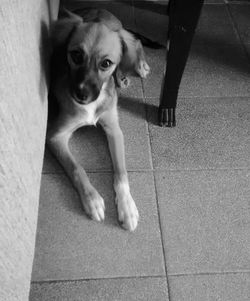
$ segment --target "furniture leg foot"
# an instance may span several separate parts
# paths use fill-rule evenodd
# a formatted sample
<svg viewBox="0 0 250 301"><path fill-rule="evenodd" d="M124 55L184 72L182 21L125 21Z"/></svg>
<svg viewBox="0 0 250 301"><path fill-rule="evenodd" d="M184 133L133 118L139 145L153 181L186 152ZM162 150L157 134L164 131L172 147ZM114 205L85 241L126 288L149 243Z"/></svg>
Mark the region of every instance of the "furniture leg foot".
<svg viewBox="0 0 250 301"><path fill-rule="evenodd" d="M158 121L160 126L163 127L175 127L176 125L175 108L164 108L160 106L158 110Z"/></svg>

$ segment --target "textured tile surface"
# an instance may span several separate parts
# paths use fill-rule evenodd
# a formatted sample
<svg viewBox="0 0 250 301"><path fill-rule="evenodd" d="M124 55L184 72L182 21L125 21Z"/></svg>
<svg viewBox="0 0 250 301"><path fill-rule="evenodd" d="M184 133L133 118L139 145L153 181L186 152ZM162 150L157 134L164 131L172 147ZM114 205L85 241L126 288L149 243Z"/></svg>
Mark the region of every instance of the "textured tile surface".
<svg viewBox="0 0 250 301"><path fill-rule="evenodd" d="M250 5L235 5L231 4L229 7L231 13L236 26L238 32L241 38L244 43L250 43L250 29L249 31L250 25Z"/></svg>
<svg viewBox="0 0 250 301"><path fill-rule="evenodd" d="M171 301L211 301L219 300L222 301L248 301L250 298L250 274L240 274L236 274L216 275L201 275L178 277L170 277L171 293Z"/></svg>
<svg viewBox="0 0 250 301"><path fill-rule="evenodd" d="M130 170L151 169L151 161L149 153L149 144L148 131L146 123L146 119L145 106L141 99L126 97L121 97L119 100L119 105L120 125L124 135L125 145L125 152L127 165L127 169ZM112 170L112 166L106 136L100 125L98 128L92 127L84 127L75 132L70 142L70 146L72 151L79 163L83 165L86 170ZM43 172L62 172L62 169L49 152L47 151L45 156Z"/></svg>
<svg viewBox="0 0 250 301"><path fill-rule="evenodd" d="M179 97L191 97L204 96L208 97L239 96L250 96L249 73L249 62L247 57L241 46L236 44L226 45L222 42L214 45L193 44L182 79L179 91ZM164 59L166 55L164 49L156 50L148 49L147 47L146 51L148 62L152 70L151 74L148 79L144 80L145 97L159 97L161 89L161 85L164 67L165 66Z"/></svg>
<svg viewBox="0 0 250 301"><path fill-rule="evenodd" d="M160 43L162 45L166 45L167 38L168 24L168 18L166 14L167 10L167 6L166 5L161 7L161 13L158 13L147 8L142 9L142 7L138 7L136 7L134 12L136 21L136 32L140 34L145 37L149 38L152 41ZM147 3L146 1L144 1L139 2L141 6L145 3L145 7L147 7ZM152 1L151 4L152 6Z"/></svg>
<svg viewBox="0 0 250 301"><path fill-rule="evenodd" d="M118 224L112 191L111 174L89 174L93 184L104 198L106 207L106 218L104 223L98 223L88 219L83 212L77 195L66 177L59 175L44 175L41 190L36 250L32 281L61 279L68 280L81 279L138 276L155 276L164 275L164 268L162 250L157 212L152 173L130 173L131 191L140 211L140 220L139 225L135 232L131 233L120 228Z"/></svg>
<svg viewBox="0 0 250 301"><path fill-rule="evenodd" d="M222 41L215 46L205 45L193 45L187 64L180 87L179 96L187 97L202 96L211 96L215 97L232 96L250 96L249 73L249 62L247 57L241 46L237 45L225 45Z"/></svg>
<svg viewBox="0 0 250 301"><path fill-rule="evenodd" d="M218 43L222 44L239 44L239 40L229 16L227 9L225 5L204 5L202 9L201 15L199 21L193 41L193 43L199 43L209 45L213 45Z"/></svg>
<svg viewBox="0 0 250 301"><path fill-rule="evenodd" d="M250 238L249 234L250 216L249 204L250 186L250 172L238 170L232 171L222 171L164 172L156 174L156 184L158 196L160 217L163 236L163 240L166 252L166 262L169 275L176 274L239 271L250 271Z"/></svg>
<svg viewBox="0 0 250 301"><path fill-rule="evenodd" d="M180 99L178 104L177 113L177 126L174 128L161 128L155 124L157 115L155 107L148 106L149 124L152 151L153 163L154 168L161 169L203 169L211 168L215 169L222 168L250 168L250 159L249 155L250 151L249 135L250 123L250 110L248 98L194 98L192 99Z"/></svg>
<svg viewBox="0 0 250 301"><path fill-rule="evenodd" d="M249 58L250 60L250 42L249 44L245 44L244 46L247 52Z"/></svg>
<svg viewBox="0 0 250 301"><path fill-rule="evenodd" d="M168 296L166 282L166 278L139 278L129 279L123 278L123 279L79 281L51 283L32 284L29 301L70 301L68 300L81 301L85 300L88 301L142 301L168 301Z"/></svg>

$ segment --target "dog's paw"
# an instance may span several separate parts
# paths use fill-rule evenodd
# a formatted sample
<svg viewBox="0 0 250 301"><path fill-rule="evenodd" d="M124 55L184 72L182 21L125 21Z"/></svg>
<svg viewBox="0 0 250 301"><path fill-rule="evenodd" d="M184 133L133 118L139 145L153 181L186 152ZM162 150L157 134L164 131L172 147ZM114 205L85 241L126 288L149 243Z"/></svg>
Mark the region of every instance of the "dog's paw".
<svg viewBox="0 0 250 301"><path fill-rule="evenodd" d="M130 193L125 195L121 198L120 199L116 199L118 214L118 218L121 223L122 227L126 229L126 230L133 231L135 230L138 224L139 218L139 214L136 206L134 201Z"/></svg>
<svg viewBox="0 0 250 301"><path fill-rule="evenodd" d="M93 191L86 196L84 197L83 206L86 214L92 219L99 222L103 221L105 216L105 207L103 198L100 195L97 191Z"/></svg>
<svg viewBox="0 0 250 301"><path fill-rule="evenodd" d="M140 77L142 78L146 78L149 73L150 73L150 68L146 61L144 60L140 60L139 62L136 70Z"/></svg>
<svg viewBox="0 0 250 301"><path fill-rule="evenodd" d="M130 84L130 79L128 77L124 76L121 78L120 77L119 85L120 83L120 88L127 88Z"/></svg>

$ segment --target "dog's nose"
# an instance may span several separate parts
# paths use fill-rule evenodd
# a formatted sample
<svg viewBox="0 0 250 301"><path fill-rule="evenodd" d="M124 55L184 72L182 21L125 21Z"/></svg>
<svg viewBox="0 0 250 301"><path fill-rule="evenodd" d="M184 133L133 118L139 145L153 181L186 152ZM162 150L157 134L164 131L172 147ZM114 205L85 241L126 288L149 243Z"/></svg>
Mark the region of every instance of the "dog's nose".
<svg viewBox="0 0 250 301"><path fill-rule="evenodd" d="M87 99L89 95L89 93L87 89L86 88L82 88L78 87L75 91L75 93L78 99L83 101Z"/></svg>

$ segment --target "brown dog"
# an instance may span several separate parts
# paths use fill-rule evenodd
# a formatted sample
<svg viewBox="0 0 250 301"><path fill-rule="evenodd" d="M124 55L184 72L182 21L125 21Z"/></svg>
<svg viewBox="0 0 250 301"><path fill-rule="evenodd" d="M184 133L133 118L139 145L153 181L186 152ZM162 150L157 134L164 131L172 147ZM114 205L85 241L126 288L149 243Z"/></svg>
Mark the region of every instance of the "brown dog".
<svg viewBox="0 0 250 301"><path fill-rule="evenodd" d="M68 12L66 17L58 20L54 25L52 33L52 38L54 46L54 52L52 56L52 67L51 92L54 96L59 106L59 114L48 125L47 142L51 150L60 162L71 179L80 196L85 211L93 220L103 221L105 208L103 199L97 191L91 184L84 169L78 164L69 149L69 140L73 132L80 127L87 125L94 125L99 122L107 135L114 171L114 187L119 220L125 229L132 231L137 227L139 216L135 203L130 193L128 178L125 165L124 144L123 135L118 122L116 86L121 86L125 81L124 76L133 74L144 78L148 74L149 68L145 60L141 43L122 27L121 22L106 10L87 10L81 16Z"/></svg>

